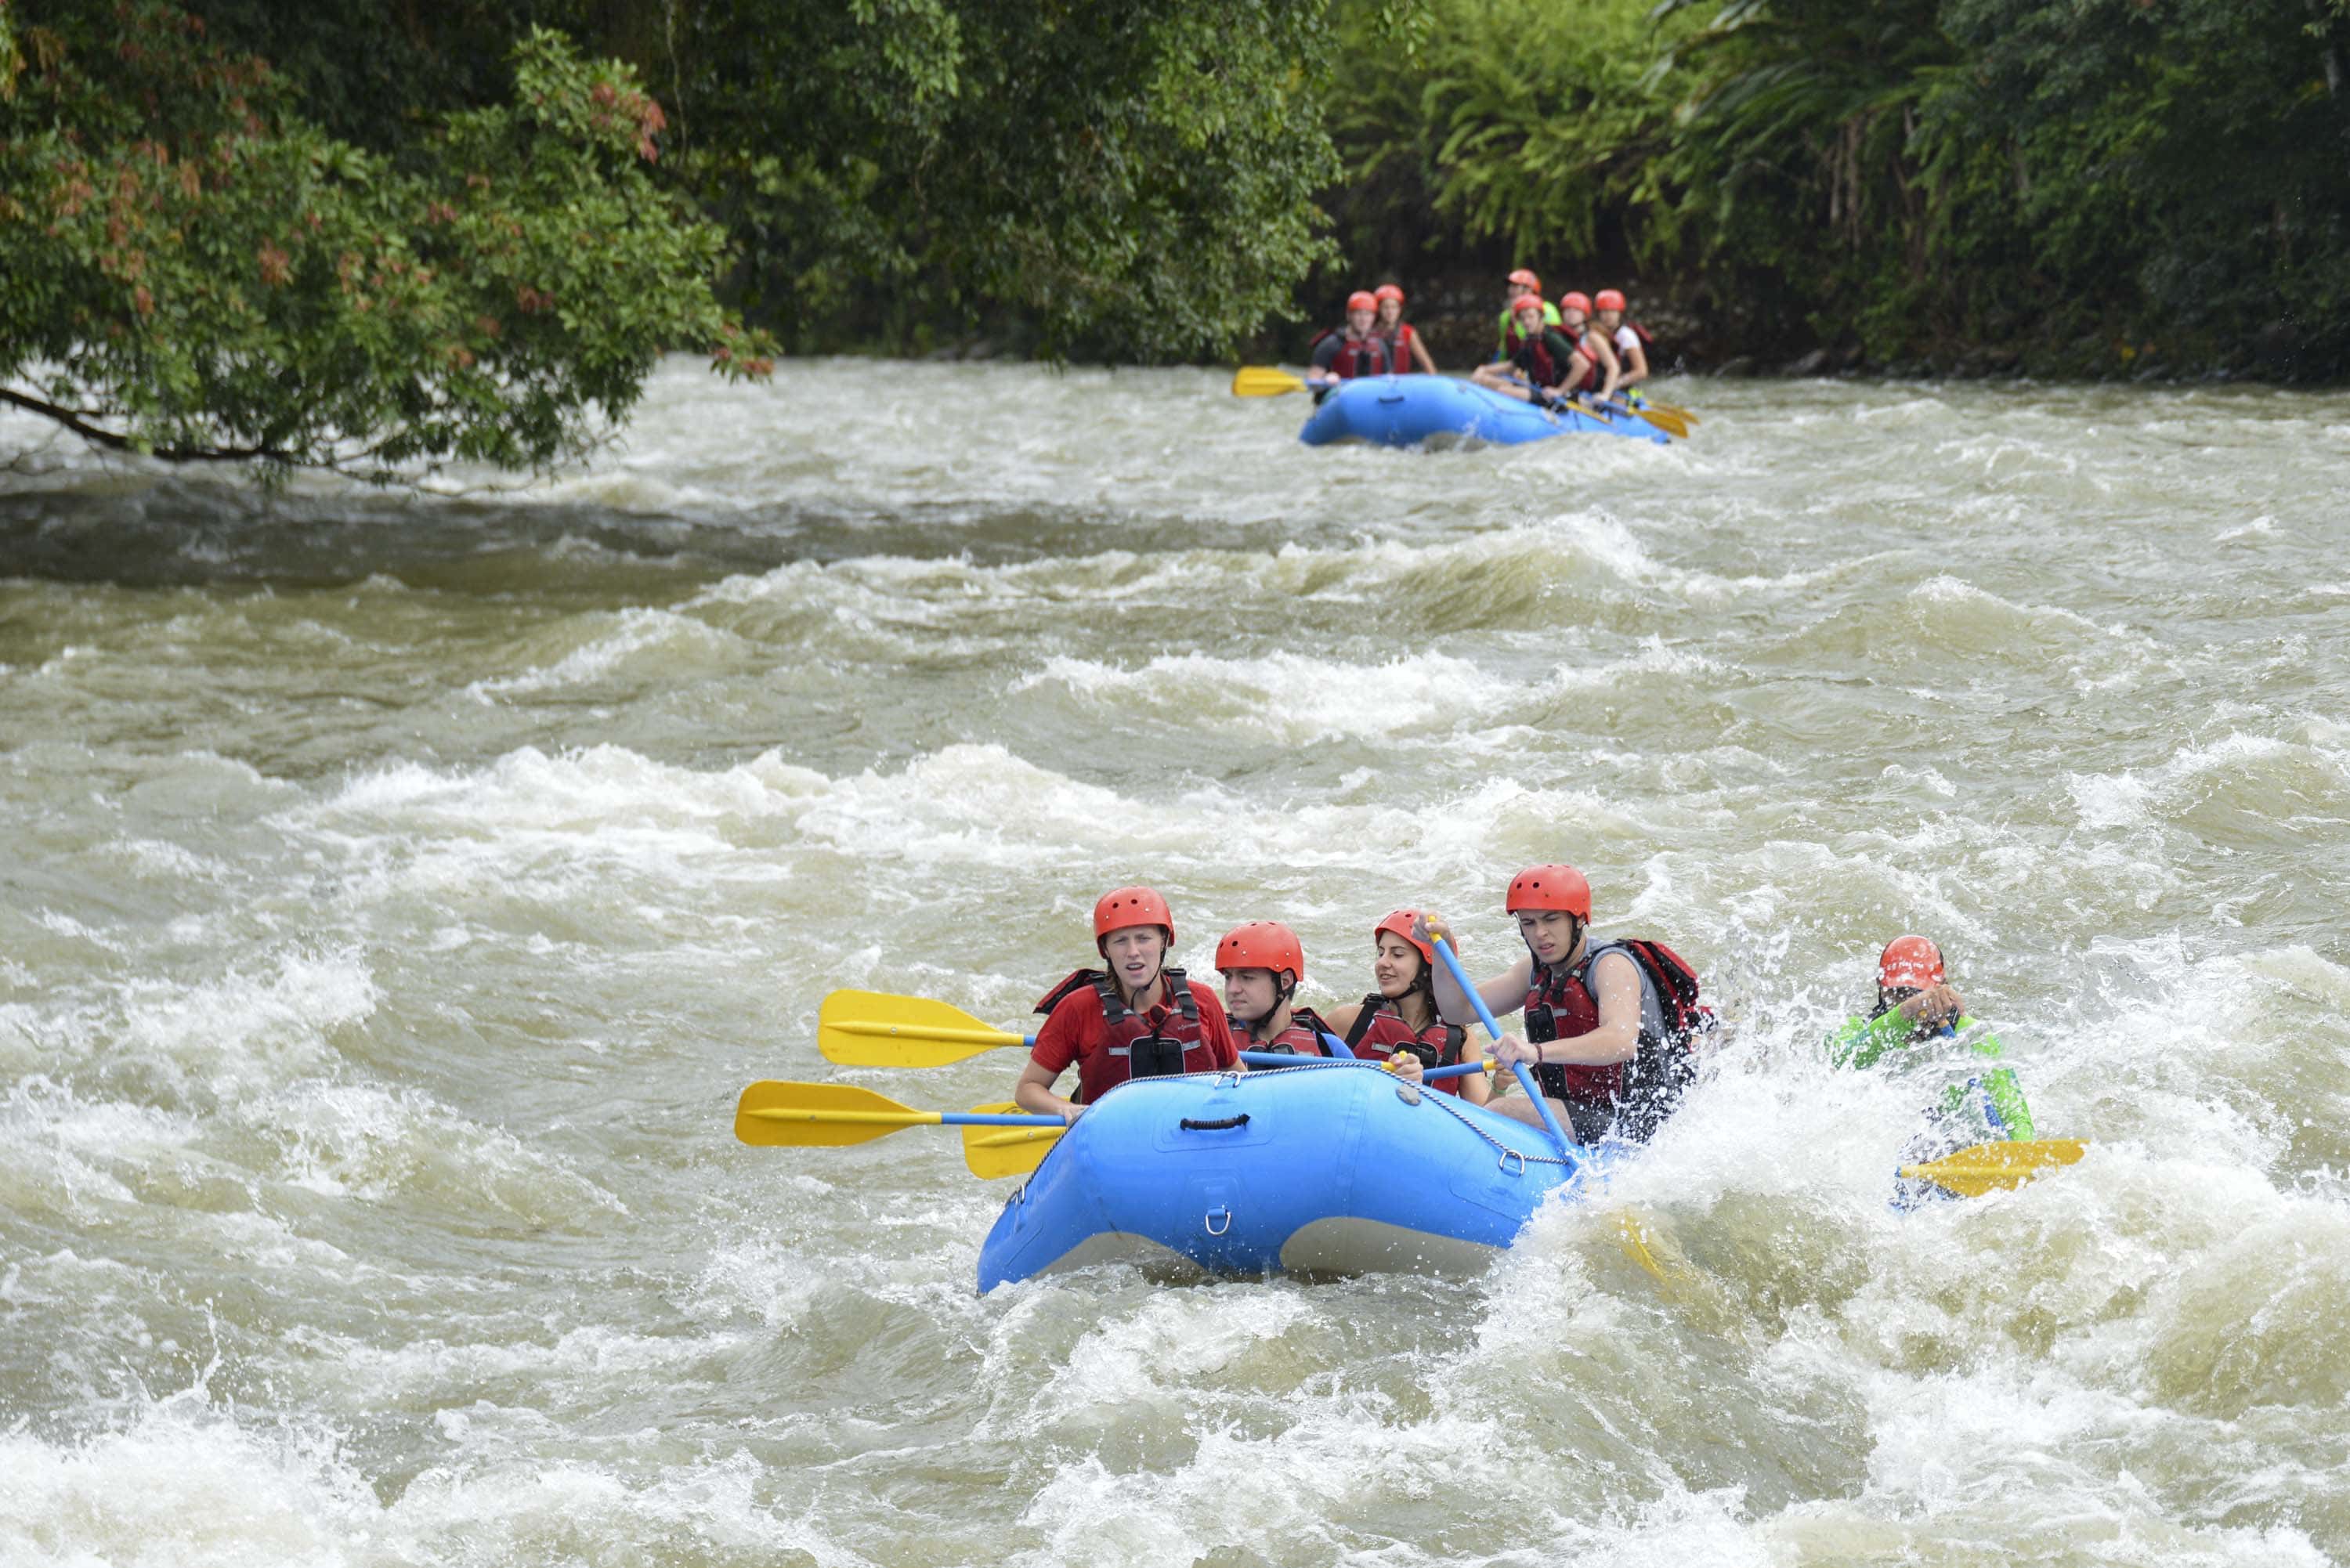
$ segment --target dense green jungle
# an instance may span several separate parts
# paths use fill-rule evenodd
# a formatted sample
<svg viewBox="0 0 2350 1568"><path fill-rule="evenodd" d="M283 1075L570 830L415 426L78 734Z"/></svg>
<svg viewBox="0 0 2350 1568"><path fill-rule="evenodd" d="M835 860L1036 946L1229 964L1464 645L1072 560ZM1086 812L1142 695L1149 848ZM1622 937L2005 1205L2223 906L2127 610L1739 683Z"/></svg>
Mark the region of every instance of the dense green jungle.
<svg viewBox="0 0 2350 1568"><path fill-rule="evenodd" d="M2079 377L2337 379L2350 361L2350 117L2340 50L2350 0L1149 0L1118 6L983 0L475 0L439 5L0 2L0 397L109 446L372 472L442 459L544 467L627 414L658 352L696 348L729 376L765 376L778 353L1015 354L1121 364L1298 354L1349 287L1399 280L1429 337L1455 365L1488 334L1503 271L1532 265L1549 288L1626 286L1674 362Z"/></svg>

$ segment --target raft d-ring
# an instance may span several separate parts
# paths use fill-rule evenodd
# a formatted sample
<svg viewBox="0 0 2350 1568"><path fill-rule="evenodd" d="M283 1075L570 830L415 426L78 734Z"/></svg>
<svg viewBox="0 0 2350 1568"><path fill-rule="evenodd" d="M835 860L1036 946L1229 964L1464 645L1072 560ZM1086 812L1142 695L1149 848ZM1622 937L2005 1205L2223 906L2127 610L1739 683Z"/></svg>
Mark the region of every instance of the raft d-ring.
<svg viewBox="0 0 2350 1568"><path fill-rule="evenodd" d="M1203 1223L1208 1235L1220 1238L1228 1231L1232 1221L1232 1213L1227 1207L1220 1205L1207 1212L1203 1219Z"/></svg>
<svg viewBox="0 0 2350 1568"><path fill-rule="evenodd" d="M1497 1162L1497 1168L1522 1178L1527 1170L1526 1158L1523 1152L1504 1147ZM1510 1172L1510 1162L1513 1158L1518 1164L1515 1172Z"/></svg>

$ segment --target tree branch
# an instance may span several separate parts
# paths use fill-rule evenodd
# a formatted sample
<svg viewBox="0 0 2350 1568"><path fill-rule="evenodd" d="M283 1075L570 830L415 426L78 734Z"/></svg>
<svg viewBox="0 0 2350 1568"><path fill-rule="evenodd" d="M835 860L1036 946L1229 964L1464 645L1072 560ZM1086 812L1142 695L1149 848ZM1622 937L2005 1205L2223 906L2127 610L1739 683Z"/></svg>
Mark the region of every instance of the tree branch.
<svg viewBox="0 0 2350 1568"><path fill-rule="evenodd" d="M54 421L93 444L113 451L133 452L172 462L271 461L295 465L305 465L306 461L285 450L265 445L239 448L190 447L143 447L131 438L92 423L83 413L0 386L0 400Z"/></svg>

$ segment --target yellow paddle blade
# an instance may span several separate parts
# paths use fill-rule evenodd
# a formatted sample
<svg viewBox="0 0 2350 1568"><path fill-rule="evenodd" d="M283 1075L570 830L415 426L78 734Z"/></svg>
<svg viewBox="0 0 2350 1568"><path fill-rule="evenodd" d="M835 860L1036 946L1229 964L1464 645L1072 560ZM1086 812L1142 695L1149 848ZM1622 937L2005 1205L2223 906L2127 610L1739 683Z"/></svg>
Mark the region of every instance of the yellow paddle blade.
<svg viewBox="0 0 2350 1568"><path fill-rule="evenodd" d="M818 1048L826 1060L847 1066L925 1067L950 1064L987 1050L1026 1044L1023 1035L994 1028L955 1007L931 1000L853 990L836 990L821 1003L818 1024Z"/></svg>
<svg viewBox="0 0 2350 1568"><path fill-rule="evenodd" d="M1262 397L1281 395L1305 390L1306 383L1298 378L1271 367L1243 367L1236 370L1231 388L1232 394L1237 397Z"/></svg>
<svg viewBox="0 0 2350 1568"><path fill-rule="evenodd" d="M1686 440L1689 435L1689 424L1676 413L1658 405L1651 404L1635 409L1635 412L1648 423L1678 440Z"/></svg>
<svg viewBox="0 0 2350 1568"><path fill-rule="evenodd" d="M2085 1155L2087 1142L2075 1139L1984 1143L1966 1148L1935 1160L1900 1168L1902 1177L1927 1179L1961 1196L1979 1196L1992 1190L2013 1189L2054 1168L2076 1163Z"/></svg>
<svg viewBox="0 0 2350 1568"><path fill-rule="evenodd" d="M966 1162L972 1174L985 1180L1033 1172L1061 1135L1061 1129L1047 1127L1012 1127L976 1126L962 1128ZM1015 1104L1008 1102L976 1106L970 1108L977 1114L1017 1114L1023 1109Z"/></svg>
<svg viewBox="0 0 2350 1568"><path fill-rule="evenodd" d="M754 1146L843 1147L874 1139L908 1127L940 1123L941 1113L912 1108L872 1091L847 1085L764 1081L748 1085L739 1100L734 1129L737 1139Z"/></svg>
<svg viewBox="0 0 2350 1568"><path fill-rule="evenodd" d="M1686 425L1693 425L1701 421L1698 416L1687 409L1674 405L1654 402L1648 402L1642 412L1660 412L1677 419Z"/></svg>

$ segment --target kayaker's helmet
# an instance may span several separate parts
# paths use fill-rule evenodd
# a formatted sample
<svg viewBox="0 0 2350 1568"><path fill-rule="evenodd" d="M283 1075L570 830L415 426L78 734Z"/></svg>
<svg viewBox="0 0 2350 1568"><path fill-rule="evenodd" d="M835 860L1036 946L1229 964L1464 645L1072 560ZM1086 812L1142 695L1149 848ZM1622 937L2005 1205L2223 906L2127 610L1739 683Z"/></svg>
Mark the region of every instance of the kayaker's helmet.
<svg viewBox="0 0 2350 1568"><path fill-rule="evenodd" d="M1513 318L1525 312L1532 311L1540 318L1544 314L1544 302L1539 294L1528 294L1519 297L1510 307Z"/></svg>
<svg viewBox="0 0 2350 1568"><path fill-rule="evenodd" d="M1877 981L1880 990L1924 990L1945 983L1945 963L1937 945L1928 938L1915 934L1899 936L1887 944L1880 955Z"/></svg>
<svg viewBox="0 0 2350 1568"><path fill-rule="evenodd" d="M1106 955L1107 935L1124 928L1155 924L1163 930L1167 946L1171 950L1176 938L1170 909L1162 895L1144 885L1118 888L1101 897L1095 907L1093 919L1097 951Z"/></svg>
<svg viewBox="0 0 2350 1568"><path fill-rule="evenodd" d="M1576 310L1588 317L1592 309L1592 302L1589 296L1578 291L1570 291L1561 296L1558 304L1561 311Z"/></svg>
<svg viewBox="0 0 2350 1568"><path fill-rule="evenodd" d="M1347 302L1347 311L1350 314L1357 309L1376 312L1378 306L1378 297L1370 291L1357 290L1350 295Z"/></svg>
<svg viewBox="0 0 2350 1568"><path fill-rule="evenodd" d="M1288 984L1278 993L1284 994L1304 978L1303 945L1293 930L1283 923L1253 919L1232 929L1219 941L1215 956L1215 968L1224 974L1239 969L1263 969L1275 974L1277 986L1285 971Z"/></svg>
<svg viewBox="0 0 2350 1568"><path fill-rule="evenodd" d="M1399 304L1406 302L1406 295L1399 286L1392 283L1380 285L1374 292L1375 301L1383 301L1391 299Z"/></svg>
<svg viewBox="0 0 2350 1568"><path fill-rule="evenodd" d="M1600 311L1614 310L1620 312L1627 308L1626 297L1619 290L1605 289L1598 292L1595 298L1596 308Z"/></svg>
<svg viewBox="0 0 2350 1568"><path fill-rule="evenodd" d="M1505 911L1513 915L1523 910L1558 910L1587 922L1591 913L1591 894L1587 880L1578 869L1563 864L1547 864L1526 868L1512 879L1505 899Z"/></svg>
<svg viewBox="0 0 2350 1568"><path fill-rule="evenodd" d="M1506 280L1509 284L1523 286L1539 296L1544 291L1540 278L1529 269L1520 268L1509 274Z"/></svg>
<svg viewBox="0 0 2350 1568"><path fill-rule="evenodd" d="M1413 935L1413 928L1421 912L1413 909L1399 909L1388 913L1374 927L1371 934L1375 943L1381 933L1393 933L1421 954L1424 964L1432 966L1436 961L1432 944Z"/></svg>

